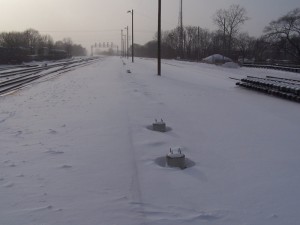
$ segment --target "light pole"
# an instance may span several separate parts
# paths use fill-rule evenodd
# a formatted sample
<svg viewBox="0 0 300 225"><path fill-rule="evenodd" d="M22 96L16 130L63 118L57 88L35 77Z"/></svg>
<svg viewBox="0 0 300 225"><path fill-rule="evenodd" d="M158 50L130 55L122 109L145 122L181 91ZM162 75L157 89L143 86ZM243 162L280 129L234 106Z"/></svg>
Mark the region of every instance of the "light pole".
<svg viewBox="0 0 300 225"><path fill-rule="evenodd" d="M129 33L128 27L128 26L124 28L127 30L127 42L126 55L128 60L129 55L129 51L128 53L129 49L129 36L128 31Z"/></svg>
<svg viewBox="0 0 300 225"><path fill-rule="evenodd" d="M158 76L161 76L161 0L158 0Z"/></svg>
<svg viewBox="0 0 300 225"><path fill-rule="evenodd" d="M197 60L199 63L200 57L200 28L198 25L198 32L197 37L198 35L197 40L198 38L198 43L197 46L198 44L197 51Z"/></svg>
<svg viewBox="0 0 300 225"><path fill-rule="evenodd" d="M132 63L134 63L134 12L132 8L131 12L129 9L127 13L131 13L132 17L132 44L131 48L133 49L131 49L132 55Z"/></svg>
<svg viewBox="0 0 300 225"><path fill-rule="evenodd" d="M124 57L126 58L127 53L126 48L126 41L127 43L126 39L126 35L127 34L123 35L124 49Z"/></svg>
<svg viewBox="0 0 300 225"><path fill-rule="evenodd" d="M123 36L123 30L121 30L121 55L123 58L124 54L124 49Z"/></svg>

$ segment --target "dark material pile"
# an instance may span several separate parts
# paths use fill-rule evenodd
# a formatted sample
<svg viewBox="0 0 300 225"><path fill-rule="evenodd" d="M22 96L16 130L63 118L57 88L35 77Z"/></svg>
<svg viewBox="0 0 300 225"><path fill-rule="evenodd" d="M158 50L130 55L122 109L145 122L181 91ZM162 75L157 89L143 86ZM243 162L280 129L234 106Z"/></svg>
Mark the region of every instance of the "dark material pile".
<svg viewBox="0 0 300 225"><path fill-rule="evenodd" d="M280 97L286 99L298 102L300 102L300 80L298 80L283 78L268 76L266 78L262 78L249 76L247 78L241 79L241 81L236 83L236 85L249 89Z"/></svg>

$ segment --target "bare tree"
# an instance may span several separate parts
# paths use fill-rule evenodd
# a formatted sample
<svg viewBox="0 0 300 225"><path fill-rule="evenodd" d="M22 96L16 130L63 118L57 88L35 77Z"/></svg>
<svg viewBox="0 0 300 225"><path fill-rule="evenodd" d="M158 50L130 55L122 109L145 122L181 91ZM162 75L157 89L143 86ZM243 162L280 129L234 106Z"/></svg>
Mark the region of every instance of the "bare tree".
<svg viewBox="0 0 300 225"><path fill-rule="evenodd" d="M214 22L218 27L221 32L222 30L223 36L223 47L224 53L226 48L228 49L228 53L230 54L232 46L233 39L238 33L241 25L245 23L249 18L246 15L246 9L242 7L239 5L233 4L227 10L223 9L219 9L216 13L213 18Z"/></svg>
<svg viewBox="0 0 300 225"><path fill-rule="evenodd" d="M197 57L198 43L198 28L194 26L186 26L185 29L185 42L186 54L187 58L192 59Z"/></svg>
<svg viewBox="0 0 300 225"><path fill-rule="evenodd" d="M5 32L0 34L1 38L0 36L1 43L0 43L2 47L12 48L17 47L21 47L23 43L24 45L24 40L21 33L17 32Z"/></svg>
<svg viewBox="0 0 300 225"><path fill-rule="evenodd" d="M82 56L87 54L86 49L81 46L82 45L74 44L71 38L65 38L61 41L56 41L54 45L54 48L61 50L63 50L67 52L67 54L69 57L74 56Z"/></svg>
<svg viewBox="0 0 300 225"><path fill-rule="evenodd" d="M209 53L209 49L211 48L212 44L212 38L213 34L207 29L200 28L199 31L199 46L198 46L200 51L199 53L199 57L202 58L207 57Z"/></svg>
<svg viewBox="0 0 300 225"><path fill-rule="evenodd" d="M281 17L277 20L273 21L266 27L265 26L264 32L269 39L274 42L280 42L281 40L285 40L290 46L290 48L286 48L286 50L300 62L300 8L296 8L285 15Z"/></svg>
<svg viewBox="0 0 300 225"><path fill-rule="evenodd" d="M23 35L25 43L24 47L29 47L35 50L36 51L43 45L42 42L42 38L40 34L37 30L32 29L28 29L23 32Z"/></svg>
<svg viewBox="0 0 300 225"><path fill-rule="evenodd" d="M41 38L42 42L45 48L46 46L48 49L52 49L54 45L54 43L53 38L49 35L45 35L41 36Z"/></svg>
<svg viewBox="0 0 300 225"><path fill-rule="evenodd" d="M236 45L237 48L240 54L240 57L241 55L243 64L246 57L252 58L254 56L253 52L254 53L255 42L255 38L251 37L250 37L248 33L240 33L237 37L235 41Z"/></svg>

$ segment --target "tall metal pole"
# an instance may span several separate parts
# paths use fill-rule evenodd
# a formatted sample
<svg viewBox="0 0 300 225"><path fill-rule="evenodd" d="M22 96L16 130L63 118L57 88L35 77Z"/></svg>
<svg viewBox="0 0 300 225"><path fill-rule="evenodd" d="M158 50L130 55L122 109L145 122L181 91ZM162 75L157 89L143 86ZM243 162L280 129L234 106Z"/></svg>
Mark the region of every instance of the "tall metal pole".
<svg viewBox="0 0 300 225"><path fill-rule="evenodd" d="M184 39L183 30L184 32L183 27L183 2L184 1L180 0L180 4L179 19L178 24L180 32L180 38L179 36L180 42L180 47L179 45L180 51L180 56L182 60L184 57Z"/></svg>
<svg viewBox="0 0 300 225"><path fill-rule="evenodd" d="M124 50L122 49L124 49L123 42L123 30L121 30L121 56L123 57Z"/></svg>
<svg viewBox="0 0 300 225"><path fill-rule="evenodd" d="M197 60L199 63L200 59L200 28L198 25L198 35L197 33L198 39L198 45L197 50L198 48L197 55Z"/></svg>
<svg viewBox="0 0 300 225"><path fill-rule="evenodd" d="M161 76L161 0L158 0L158 76Z"/></svg>
<svg viewBox="0 0 300 225"><path fill-rule="evenodd" d="M126 27L127 33L127 50L126 48L127 52L127 60L129 57L129 32L128 28L129 30L128 26Z"/></svg>
<svg viewBox="0 0 300 225"><path fill-rule="evenodd" d="M126 48L127 50L126 45L127 41L126 40L126 33L124 36L124 57L126 58L127 53Z"/></svg>
<svg viewBox="0 0 300 225"><path fill-rule="evenodd" d="M132 17L132 44L131 48L132 58L132 63L134 63L134 13L133 8L132 10L128 10L127 13L131 13Z"/></svg>
<svg viewBox="0 0 300 225"><path fill-rule="evenodd" d="M134 63L134 12L132 8L132 63Z"/></svg>

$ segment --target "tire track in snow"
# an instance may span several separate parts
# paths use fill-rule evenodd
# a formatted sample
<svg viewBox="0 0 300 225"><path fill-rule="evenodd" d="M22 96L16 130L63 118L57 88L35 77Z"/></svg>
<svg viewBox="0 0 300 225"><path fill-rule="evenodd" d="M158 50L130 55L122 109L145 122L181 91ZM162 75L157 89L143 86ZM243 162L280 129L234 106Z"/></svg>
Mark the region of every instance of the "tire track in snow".
<svg viewBox="0 0 300 225"><path fill-rule="evenodd" d="M140 184L138 167L137 163L136 152L134 145L133 137L133 133L131 125L131 122L129 110L127 107L125 117L128 122L127 127L128 131L127 133L129 142L129 146L130 150L129 154L131 157L131 162L133 174L132 173L131 184L131 188L130 186L132 197L131 195L132 203L130 203L134 206L136 213L138 213L139 217L141 220L140 224L146 224L146 216L144 212L143 204L132 204L133 203L135 202L142 203L142 193ZM126 70L123 66L122 69L119 74L119 78L127 85L128 80L125 80L123 77L127 75ZM127 86L125 86L125 91L127 88Z"/></svg>
<svg viewBox="0 0 300 225"><path fill-rule="evenodd" d="M132 163L133 171L131 183L132 195L133 202L137 202L142 203L142 194L139 177L139 173L136 155L136 153L133 140L133 132L131 128L131 122L130 117L128 111L127 111L126 115L129 126L128 127L128 136L131 152L130 152ZM136 210L141 218L142 222L141 224L145 224L146 218L145 211L142 204L141 204L135 206L138 206L138 209Z"/></svg>

